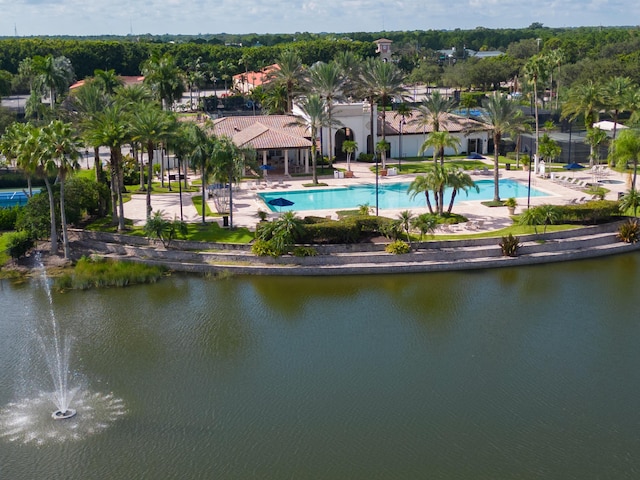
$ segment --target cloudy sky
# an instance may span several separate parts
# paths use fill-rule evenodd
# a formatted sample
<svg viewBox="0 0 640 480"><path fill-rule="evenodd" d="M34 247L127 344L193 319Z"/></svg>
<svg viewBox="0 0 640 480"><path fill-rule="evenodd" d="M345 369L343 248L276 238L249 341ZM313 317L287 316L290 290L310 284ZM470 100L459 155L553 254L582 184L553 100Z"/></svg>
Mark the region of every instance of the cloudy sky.
<svg viewBox="0 0 640 480"><path fill-rule="evenodd" d="M490 28L523 28L537 21L549 27L639 25L640 21L640 2L634 0L470 0L205 0L0 0L0 36L13 36L15 31L20 36L43 35L137 34L252 33L339 32L395 30L470 29L480 26Z"/></svg>

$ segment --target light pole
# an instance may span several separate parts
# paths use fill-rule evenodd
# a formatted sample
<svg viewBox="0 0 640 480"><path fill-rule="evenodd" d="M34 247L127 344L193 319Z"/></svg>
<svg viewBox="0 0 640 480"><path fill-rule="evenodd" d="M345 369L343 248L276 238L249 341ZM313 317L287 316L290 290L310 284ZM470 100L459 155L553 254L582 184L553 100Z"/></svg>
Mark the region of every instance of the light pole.
<svg viewBox="0 0 640 480"><path fill-rule="evenodd" d="M89 152L87 148L85 148L86 167L88 171L89 169L89 161L88 163Z"/></svg>
<svg viewBox="0 0 640 480"><path fill-rule="evenodd" d="M375 153L376 164L375 175L375 198L376 212L376 216L379 216L379 181L378 177L379 169L379 151Z"/></svg>
<svg viewBox="0 0 640 480"><path fill-rule="evenodd" d="M403 128L406 123L404 117L403 117L400 123L400 129L399 134L400 132L399 141L399 158L398 171L401 172L401 162L403 154L402 146L403 132Z"/></svg>

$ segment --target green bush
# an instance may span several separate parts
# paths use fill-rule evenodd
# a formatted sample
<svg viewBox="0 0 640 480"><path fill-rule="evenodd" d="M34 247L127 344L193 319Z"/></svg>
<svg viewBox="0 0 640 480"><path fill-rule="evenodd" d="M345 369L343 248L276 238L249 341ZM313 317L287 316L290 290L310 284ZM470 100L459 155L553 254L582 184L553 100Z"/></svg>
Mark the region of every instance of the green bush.
<svg viewBox="0 0 640 480"><path fill-rule="evenodd" d="M18 214L22 207L20 206L13 206L15 207L0 208L0 231L10 231L15 230L15 227L18 216Z"/></svg>
<svg viewBox="0 0 640 480"><path fill-rule="evenodd" d="M293 255L297 257L305 257L316 256L318 252L315 248L312 247L298 246L293 249Z"/></svg>
<svg viewBox="0 0 640 480"><path fill-rule="evenodd" d="M410 252L410 248L408 244L400 240L396 240L385 247L385 252L393 254L406 254Z"/></svg>
<svg viewBox="0 0 640 480"><path fill-rule="evenodd" d="M15 259L18 259L24 256L35 244L34 238L28 232L22 231L20 232L12 232L5 234L8 238L6 240L7 250L10 256Z"/></svg>
<svg viewBox="0 0 640 480"><path fill-rule="evenodd" d="M271 240L256 239L251 248L252 253L258 256L266 256L277 257L287 252L280 252Z"/></svg>
<svg viewBox="0 0 640 480"><path fill-rule="evenodd" d="M357 161L360 162L370 163L374 162L374 154L370 154L362 152L358 155Z"/></svg>

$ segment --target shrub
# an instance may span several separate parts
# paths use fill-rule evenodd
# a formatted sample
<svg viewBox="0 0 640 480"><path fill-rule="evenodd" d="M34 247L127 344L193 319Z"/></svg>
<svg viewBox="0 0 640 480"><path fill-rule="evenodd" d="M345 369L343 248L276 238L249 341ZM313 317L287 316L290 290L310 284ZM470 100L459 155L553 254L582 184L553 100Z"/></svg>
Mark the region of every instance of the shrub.
<svg viewBox="0 0 640 480"><path fill-rule="evenodd" d="M293 255L297 257L305 257L316 256L317 254L317 250L312 247L298 246L293 249Z"/></svg>
<svg viewBox="0 0 640 480"><path fill-rule="evenodd" d="M22 207L18 206L6 208L0 208L0 231L10 231L15 230L16 221L17 221L18 214Z"/></svg>
<svg viewBox="0 0 640 480"><path fill-rule="evenodd" d="M251 249L252 253L258 256L267 256L276 257L280 256L283 252L278 251L274 243L268 240L257 239L253 244Z"/></svg>
<svg viewBox="0 0 640 480"><path fill-rule="evenodd" d="M396 240L385 247L385 252L393 254L406 254L410 252L410 248L408 244L400 240Z"/></svg>
<svg viewBox="0 0 640 480"><path fill-rule="evenodd" d="M374 154L370 154L362 152L357 156L359 157L356 159L360 162L372 163L374 160Z"/></svg>
<svg viewBox="0 0 640 480"><path fill-rule="evenodd" d="M501 242L498 244L501 248L503 256L515 257L517 256L517 252L520 246L519 241L519 237L514 237L511 233L507 236L503 236Z"/></svg>
<svg viewBox="0 0 640 480"><path fill-rule="evenodd" d="M629 219L628 221L621 225L619 229L617 234L617 238L623 242L628 243L637 243L640 239L640 225L636 219Z"/></svg>
<svg viewBox="0 0 640 480"><path fill-rule="evenodd" d="M147 221L144 228L145 234L150 238L156 238L160 239L164 247L168 247L173 240L179 235L184 237L188 233L186 224L179 220L175 219L172 221L163 218L163 211L156 211Z"/></svg>
<svg viewBox="0 0 640 480"><path fill-rule="evenodd" d="M6 240L7 250L10 256L15 259L18 259L24 256L35 244L34 238L27 231L21 231L19 232L13 232L7 233L8 239Z"/></svg>

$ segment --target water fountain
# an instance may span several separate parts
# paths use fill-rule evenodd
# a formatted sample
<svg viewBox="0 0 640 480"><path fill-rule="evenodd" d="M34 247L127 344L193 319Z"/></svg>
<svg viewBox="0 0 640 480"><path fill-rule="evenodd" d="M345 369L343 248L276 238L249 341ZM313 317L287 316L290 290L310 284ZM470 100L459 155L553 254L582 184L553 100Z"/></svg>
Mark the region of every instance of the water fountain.
<svg viewBox="0 0 640 480"><path fill-rule="evenodd" d="M10 403L0 411L0 437L12 441L41 444L54 441L61 442L80 439L105 429L112 422L126 413L122 400L111 395L92 392L85 388L77 375L72 375L71 364L72 337L63 333L55 314L53 299L45 268L37 256L40 272L40 279L48 300L48 315L36 321L35 332L42 355L33 355L44 360L54 390L39 390L37 395ZM56 408L51 414L52 405ZM42 370L39 364L37 370ZM72 386L72 380L77 384Z"/></svg>

